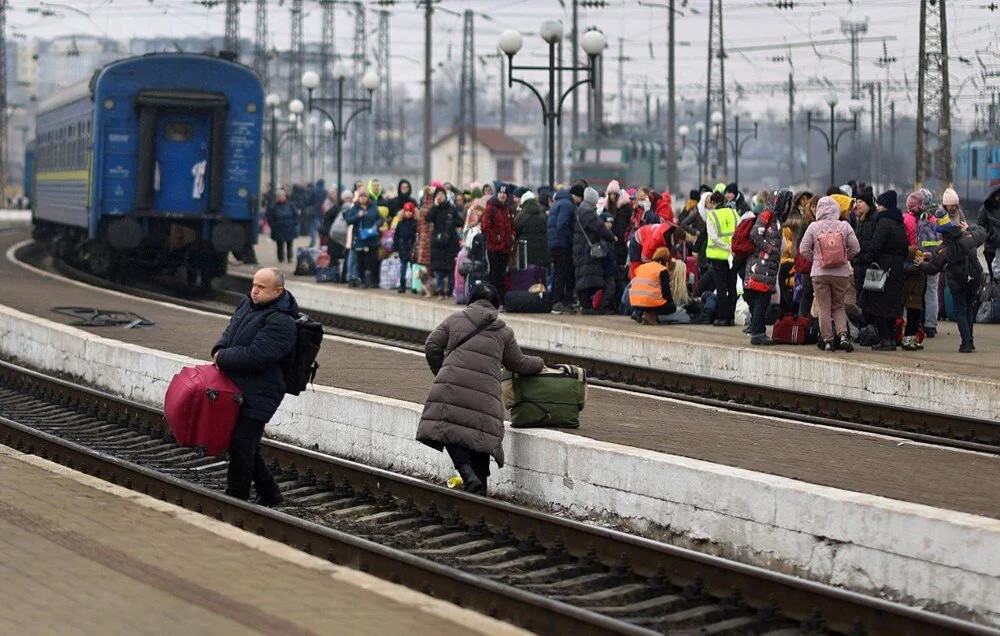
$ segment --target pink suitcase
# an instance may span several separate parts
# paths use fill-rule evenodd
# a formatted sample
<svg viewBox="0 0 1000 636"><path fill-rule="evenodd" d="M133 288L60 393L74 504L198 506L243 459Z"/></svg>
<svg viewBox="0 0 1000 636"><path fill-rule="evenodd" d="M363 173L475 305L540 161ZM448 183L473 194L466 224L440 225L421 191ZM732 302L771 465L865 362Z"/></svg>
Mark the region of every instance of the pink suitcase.
<svg viewBox="0 0 1000 636"><path fill-rule="evenodd" d="M165 395L164 414L166 421L178 443L183 446L203 449L207 455L220 456L229 449L231 438L243 399L240 389L212 364L183 368L172 380Z"/></svg>

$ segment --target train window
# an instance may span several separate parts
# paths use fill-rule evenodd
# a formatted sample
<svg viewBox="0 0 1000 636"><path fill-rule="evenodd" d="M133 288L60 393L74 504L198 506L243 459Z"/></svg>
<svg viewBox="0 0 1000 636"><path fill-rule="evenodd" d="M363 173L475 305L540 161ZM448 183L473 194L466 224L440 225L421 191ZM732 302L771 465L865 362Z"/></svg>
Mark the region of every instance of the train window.
<svg viewBox="0 0 1000 636"><path fill-rule="evenodd" d="M588 148L584 150L583 162L598 162L598 149L594 148Z"/></svg>
<svg viewBox="0 0 1000 636"><path fill-rule="evenodd" d="M977 180L978 176L978 149L973 147L972 152L972 178Z"/></svg>
<svg viewBox="0 0 1000 636"><path fill-rule="evenodd" d="M164 137L169 141L183 142L191 140L193 136L193 126L187 123L171 122L166 125L164 133Z"/></svg>
<svg viewBox="0 0 1000 636"><path fill-rule="evenodd" d="M601 163L623 163L623 150L619 148L606 148L601 150L600 157Z"/></svg>

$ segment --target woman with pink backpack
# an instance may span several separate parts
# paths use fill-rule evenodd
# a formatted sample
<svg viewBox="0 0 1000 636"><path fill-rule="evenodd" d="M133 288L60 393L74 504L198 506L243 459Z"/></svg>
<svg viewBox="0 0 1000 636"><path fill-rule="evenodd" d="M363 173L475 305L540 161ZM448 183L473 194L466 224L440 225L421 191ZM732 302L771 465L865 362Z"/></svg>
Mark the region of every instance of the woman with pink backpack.
<svg viewBox="0 0 1000 636"><path fill-rule="evenodd" d="M859 242L849 223L840 219L840 205L828 195L819 200L816 211L816 220L808 226L801 240L799 250L806 259L812 260L811 275L815 299L818 306L821 341L826 351L842 350L848 352L854 351L847 334L847 318L845 310L845 299L852 282L850 260L860 252Z"/></svg>

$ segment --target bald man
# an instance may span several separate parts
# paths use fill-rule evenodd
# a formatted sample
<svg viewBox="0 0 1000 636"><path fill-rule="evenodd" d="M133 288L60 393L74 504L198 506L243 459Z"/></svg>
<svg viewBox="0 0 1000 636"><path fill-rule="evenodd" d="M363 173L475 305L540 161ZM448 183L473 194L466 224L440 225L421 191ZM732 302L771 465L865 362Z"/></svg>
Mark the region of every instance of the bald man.
<svg viewBox="0 0 1000 636"><path fill-rule="evenodd" d="M291 293L285 290L284 274L276 268L262 268L255 273L250 293L238 305L227 328L212 349L215 365L243 390L244 399L231 441L226 494L244 500L250 500L251 481L255 487L257 495L256 502L268 506L279 505L284 499L260 455L259 446L265 424L271 419L281 402L286 388L281 363L292 352L296 337L295 319L298 315L297 303Z"/></svg>

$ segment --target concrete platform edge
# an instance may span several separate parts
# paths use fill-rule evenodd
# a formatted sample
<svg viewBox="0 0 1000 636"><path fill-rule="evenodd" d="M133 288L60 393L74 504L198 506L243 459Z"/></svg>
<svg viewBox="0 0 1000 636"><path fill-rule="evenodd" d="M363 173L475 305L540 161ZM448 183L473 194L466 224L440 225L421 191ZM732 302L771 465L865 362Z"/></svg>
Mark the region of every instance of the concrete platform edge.
<svg viewBox="0 0 1000 636"><path fill-rule="evenodd" d="M814 394L907 407L917 404L943 413L990 419L1000 410L1000 396L995 382L969 377L852 360L844 356L829 358L809 357L790 351L698 343L670 337L668 327L649 335L629 333L625 336L613 329L570 322L557 323L521 315L505 314L501 317L515 330L520 344L533 349L643 367L669 369L697 376L751 384L793 385ZM313 310L430 331L458 307L450 302L436 305L401 296L388 298L384 295L337 286L290 280L287 285L304 311ZM925 400L928 395L936 396L933 401Z"/></svg>
<svg viewBox="0 0 1000 636"><path fill-rule="evenodd" d="M517 627L348 567L336 565L276 541L253 534L207 516L79 472L39 457L22 453L0 444L1 455L73 480L83 485L119 498L126 502L165 514L224 539L261 552L303 568L325 573L335 580L383 597L422 613L427 613L464 626L472 632L483 634L529 634Z"/></svg>
<svg viewBox="0 0 1000 636"><path fill-rule="evenodd" d="M817 580L1000 625L1000 551L1000 520L854 493L730 467L587 439L552 430L510 430L505 441L508 466L496 472L490 488L498 494L627 527L654 538L665 538L682 545L694 545L742 561L765 565ZM441 480L452 473L447 457L413 441L420 405L329 387L320 387L285 401L268 430L270 436L374 465ZM146 404L159 405L170 378L183 366L201 361L115 341L4 307L0 309L0 352L35 367L65 372L88 383Z"/></svg>

